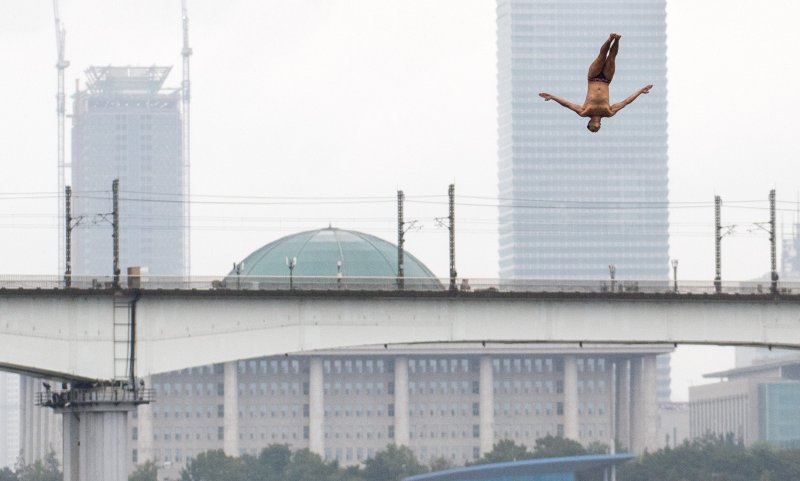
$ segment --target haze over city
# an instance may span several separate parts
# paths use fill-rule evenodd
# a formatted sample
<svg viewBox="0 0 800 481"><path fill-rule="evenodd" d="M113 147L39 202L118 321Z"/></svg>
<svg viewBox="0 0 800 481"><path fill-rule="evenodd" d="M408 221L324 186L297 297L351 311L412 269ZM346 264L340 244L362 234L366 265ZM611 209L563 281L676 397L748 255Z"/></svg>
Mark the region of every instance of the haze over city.
<svg viewBox="0 0 800 481"><path fill-rule="evenodd" d="M457 260L459 276L473 279L498 277L497 238L497 153L496 18L494 2L473 0L357 2L252 2L239 0L223 3L191 2L192 86L192 275L220 276L257 247L290 233L329 226L360 230L393 241L395 234L395 191L402 188L407 196L406 219L418 220L421 229L409 232L405 247L441 277L448 276L447 233L434 219L447 216L447 185L456 184ZM794 84L800 70L794 60L800 35L795 25L800 9L794 2L710 1L699 3L674 0L667 3L668 84L653 86L668 93L670 258L679 260L679 280L713 280L713 195L723 196L723 223L738 226L723 242L723 274L726 281L760 278L770 269L768 235L753 223L767 221L767 193L774 187L778 191L780 233L787 236L797 219L800 146L796 142L794 113L800 108L800 94ZM0 275L58 275L55 101L55 45L51 3L7 0L0 5L0 62L6 68L0 84L7 94L0 116L0 152L5 172L0 178ZM60 10L67 31L68 93L89 65L173 65L167 86L180 86L180 2L65 0ZM730 348L680 348L673 357L673 400L686 400L688 385L701 383L700 374L733 366ZM623 47L638 40L622 31L623 43L616 74L622 78L630 66ZM623 114L604 123L604 129L624 129L630 125ZM575 138L588 135L581 119L575 119ZM612 89L612 97L619 100L630 93ZM553 107L553 117L567 115Z"/></svg>

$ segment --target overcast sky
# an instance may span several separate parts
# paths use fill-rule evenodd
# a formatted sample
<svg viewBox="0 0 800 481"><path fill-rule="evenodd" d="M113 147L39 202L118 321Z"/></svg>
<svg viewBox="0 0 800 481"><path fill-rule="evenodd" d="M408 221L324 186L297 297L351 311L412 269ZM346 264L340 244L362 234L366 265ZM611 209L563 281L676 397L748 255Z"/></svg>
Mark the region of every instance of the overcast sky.
<svg viewBox="0 0 800 481"><path fill-rule="evenodd" d="M457 253L459 275L473 279L497 277L495 4L492 0L380 1L311 0L281 1L229 0L225 2L190 0L192 63L192 195L209 202L193 206L192 273L218 276L258 247L285 234L329 225L361 230L395 241L395 192L399 187L407 193L406 219L418 219L421 230L408 233L406 247L442 278L448 273L447 234L433 219L447 215L446 186L454 181L459 199ZM800 144L797 140L800 94L797 86L800 3L789 0L672 0L668 2L668 84L653 87L668 89L670 200L675 207L684 202L706 202L702 208L671 208L671 257L679 259L679 278L705 280L713 279L713 196L724 197L723 224L737 224L734 234L723 240L723 278L744 281L761 275L770 268L767 234L751 224L768 220L767 195L772 187L778 191L779 222L789 234L800 189ZM0 0L0 163L0 274L55 274L57 270L55 65L55 38L50 0ZM62 0L61 10L67 33L68 93L89 65L173 65L168 85L180 85L180 0ZM698 364L706 371L730 366L733 357L729 348L686 348L673 360L675 398L686 399L685 386L699 381ZM293 206L286 198L355 196L349 203L325 201ZM233 195L270 197L257 205L228 204ZM575 118L575 135L589 135L580 119ZM13 200L13 193L36 194L35 199ZM624 43L617 63L625 63ZM611 90L615 100L628 94ZM621 32L628 44L638 40ZM587 64L596 53L587 51Z"/></svg>

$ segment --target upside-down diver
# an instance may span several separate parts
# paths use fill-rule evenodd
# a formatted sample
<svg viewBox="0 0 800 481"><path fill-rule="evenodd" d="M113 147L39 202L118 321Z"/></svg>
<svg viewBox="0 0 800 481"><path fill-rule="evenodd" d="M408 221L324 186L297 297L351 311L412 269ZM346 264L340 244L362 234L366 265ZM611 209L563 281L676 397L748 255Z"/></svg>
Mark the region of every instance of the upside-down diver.
<svg viewBox="0 0 800 481"><path fill-rule="evenodd" d="M590 118L587 127L591 132L597 132L601 126L601 118L613 116L623 108L634 101L641 94L647 94L653 86L648 85L638 90L621 102L610 104L609 95L609 87L615 71L615 60L618 52L621 35L612 32L602 46L598 55L589 67L587 76L588 80L587 95L583 105L578 105L556 96L543 92L538 95L547 101L554 100L561 105L575 112L580 116Z"/></svg>

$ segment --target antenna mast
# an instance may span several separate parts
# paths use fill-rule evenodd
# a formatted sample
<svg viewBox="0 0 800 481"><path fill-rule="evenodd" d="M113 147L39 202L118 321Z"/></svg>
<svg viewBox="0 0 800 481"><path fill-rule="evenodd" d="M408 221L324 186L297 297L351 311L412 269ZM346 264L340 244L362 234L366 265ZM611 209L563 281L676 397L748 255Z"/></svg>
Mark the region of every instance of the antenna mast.
<svg viewBox="0 0 800 481"><path fill-rule="evenodd" d="M184 223L183 227L184 245L184 270L186 277L190 275L191 250L190 227L191 218L190 203L190 104L190 58L192 51L189 45L189 38L187 0L182 0L182 21L183 47L181 52L182 58L182 105L182 155L184 166L183 171Z"/></svg>
<svg viewBox="0 0 800 481"><path fill-rule="evenodd" d="M66 229L65 216L65 202L59 197L65 192L66 178L65 147L65 104L64 71L69 66L69 62L65 60L65 30L60 18L58 0L53 0L55 35L56 33L57 59L57 147L58 189L59 195L58 203L59 207L58 218L59 227L58 231L59 245L58 257L59 261L59 273L65 272L65 242L64 233Z"/></svg>

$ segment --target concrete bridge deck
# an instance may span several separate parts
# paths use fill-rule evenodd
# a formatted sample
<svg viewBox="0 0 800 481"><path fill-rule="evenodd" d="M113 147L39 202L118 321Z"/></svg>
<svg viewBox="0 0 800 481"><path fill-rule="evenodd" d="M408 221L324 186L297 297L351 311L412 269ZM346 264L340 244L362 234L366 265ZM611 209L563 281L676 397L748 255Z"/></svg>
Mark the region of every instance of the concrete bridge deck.
<svg viewBox="0 0 800 481"><path fill-rule="evenodd" d="M353 283L342 289L334 279L310 291L301 278L291 291L282 283L280 290L269 280L238 279L238 288L232 288L230 281L187 290L181 280L172 280L178 288L151 288L165 285L142 281L141 288L110 289L105 279L94 283L95 288L12 288L0 280L0 320L0 367L50 376L95 379L121 379L130 375L129 352L135 352L134 375L141 376L205 364L269 355L357 346L399 343L474 342L477 351L485 342L502 343L649 344L653 343L735 345L800 348L800 294L796 286L782 285L777 295L758 283L725 285L719 295L711 282L701 286L679 285L677 292L669 282L594 281L529 284L523 290L520 283L469 284L469 289L450 291L441 287L422 290L397 290L396 279L385 280L386 289L361 290Z"/></svg>

